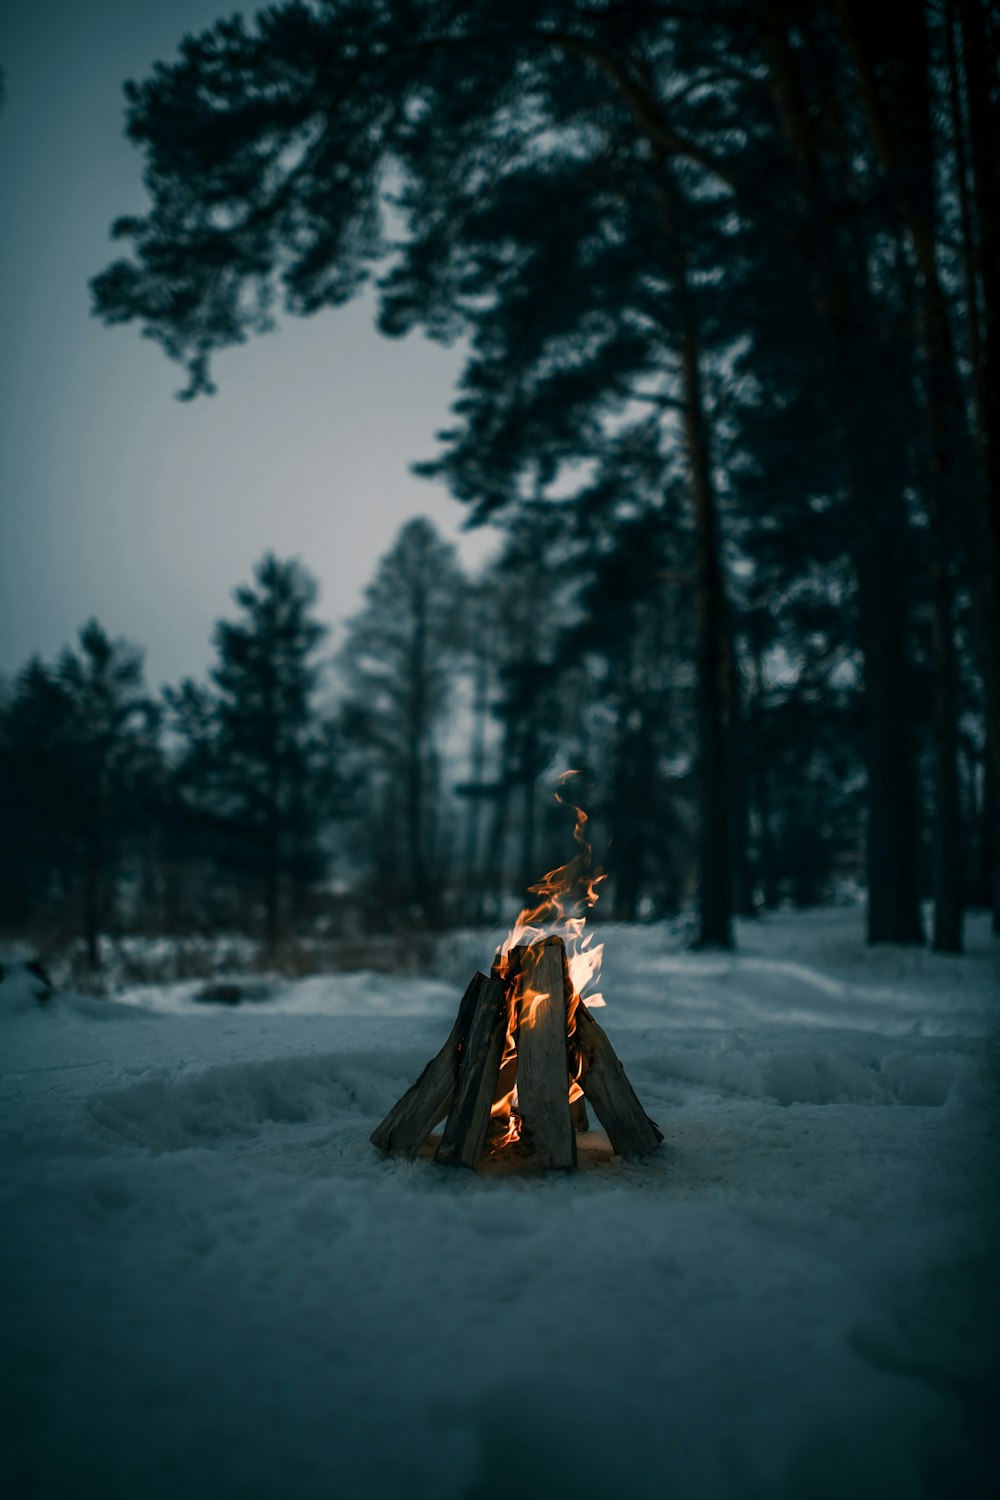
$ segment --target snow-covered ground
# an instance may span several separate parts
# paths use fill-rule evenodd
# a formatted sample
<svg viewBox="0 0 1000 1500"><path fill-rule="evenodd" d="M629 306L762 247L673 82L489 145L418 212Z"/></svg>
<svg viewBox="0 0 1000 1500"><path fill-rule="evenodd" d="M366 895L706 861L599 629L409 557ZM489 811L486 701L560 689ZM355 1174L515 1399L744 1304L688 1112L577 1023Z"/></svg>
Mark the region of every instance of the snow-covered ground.
<svg viewBox="0 0 1000 1500"><path fill-rule="evenodd" d="M482 1500L497 1495L608 1500L842 1500L983 1496L994 1493L997 1379L997 954L982 923L972 922L967 957L861 947L858 911L840 910L744 923L734 957L683 953L665 927L605 927L605 1026L666 1145L644 1164L598 1163L571 1176L486 1176L381 1158L367 1136L445 1037L467 968L489 962L492 935L461 935L438 980L351 974L268 984L236 1008L195 1002L202 982L125 992L117 1003L61 995L37 1004L38 982L15 963L0 986L4 1477L10 1496L162 1500Z"/></svg>

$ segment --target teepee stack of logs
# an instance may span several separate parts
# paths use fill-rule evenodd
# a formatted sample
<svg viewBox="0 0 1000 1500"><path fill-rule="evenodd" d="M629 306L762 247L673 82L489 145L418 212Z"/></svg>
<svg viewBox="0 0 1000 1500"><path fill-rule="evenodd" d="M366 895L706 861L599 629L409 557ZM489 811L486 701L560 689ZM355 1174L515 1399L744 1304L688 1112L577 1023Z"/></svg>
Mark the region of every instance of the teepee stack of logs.
<svg viewBox="0 0 1000 1500"><path fill-rule="evenodd" d="M503 965L498 959L489 977L477 972L463 995L454 1025L442 1048L370 1137L384 1153L413 1157L425 1153L433 1128L443 1119L445 1126L433 1156L437 1162L474 1168L496 1157L514 1137L508 1117L494 1116L493 1109L517 1087L517 1153L543 1167L571 1169L577 1165L577 1132L588 1127L582 1097L571 1103L574 1081L591 1105L615 1153L630 1160L643 1157L659 1145L663 1135L644 1112L603 1029L573 992L562 938L552 937L510 951Z"/></svg>

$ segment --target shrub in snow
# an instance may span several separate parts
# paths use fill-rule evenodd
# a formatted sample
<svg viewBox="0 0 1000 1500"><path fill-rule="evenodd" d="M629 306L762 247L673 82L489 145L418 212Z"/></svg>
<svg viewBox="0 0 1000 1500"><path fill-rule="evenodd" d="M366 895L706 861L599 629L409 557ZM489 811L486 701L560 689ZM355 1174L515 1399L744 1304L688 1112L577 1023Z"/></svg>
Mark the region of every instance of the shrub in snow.
<svg viewBox="0 0 1000 1500"><path fill-rule="evenodd" d="M12 960L0 964L0 1013L18 1013L34 1009L49 1002L55 993L54 987L43 966L36 960Z"/></svg>

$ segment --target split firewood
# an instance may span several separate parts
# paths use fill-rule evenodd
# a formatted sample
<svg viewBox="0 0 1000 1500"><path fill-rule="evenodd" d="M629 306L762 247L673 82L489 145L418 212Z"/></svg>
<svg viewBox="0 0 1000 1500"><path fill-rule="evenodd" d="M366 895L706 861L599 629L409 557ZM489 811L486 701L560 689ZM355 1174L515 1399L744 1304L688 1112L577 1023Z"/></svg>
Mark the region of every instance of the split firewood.
<svg viewBox="0 0 1000 1500"><path fill-rule="evenodd" d="M571 1048L583 1061L583 1072L580 1082L587 1099L592 1105L616 1153L624 1158L635 1159L646 1155L662 1142L663 1137L657 1126L645 1113L606 1034L582 1003L577 1007Z"/></svg>
<svg viewBox="0 0 1000 1500"><path fill-rule="evenodd" d="M491 969L491 976L505 979L509 986L513 986L520 972L524 957L529 950L529 944L516 945L510 949L506 957L505 971L501 973L503 965L502 952L498 950Z"/></svg>
<svg viewBox="0 0 1000 1500"><path fill-rule="evenodd" d="M436 1122L448 1116L435 1159L443 1163L474 1168L482 1162L486 1144L494 1157L512 1152L543 1167L568 1168L577 1165L576 1133L588 1131L589 1123L583 1096L569 1103L570 1079L574 1077L595 1111L616 1154L633 1159L649 1154L663 1139L657 1127L644 1113L606 1034L574 994L563 940L556 936L511 949L501 978L499 954L490 978L478 973L464 994L456 1021L443 1048L375 1131L371 1140L384 1151L412 1156L434 1149L427 1139ZM516 1084L519 1131L508 1135L508 1120L492 1117L493 1106L511 1094ZM517 1049L503 1061L508 1037Z"/></svg>
<svg viewBox="0 0 1000 1500"><path fill-rule="evenodd" d="M491 1109L495 1099L502 1054L508 1027L509 1011L508 987L499 979L477 975L478 986L465 1044L462 1048L458 1076L452 1104L435 1160L441 1163L475 1168L480 1158L490 1121Z"/></svg>
<svg viewBox="0 0 1000 1500"><path fill-rule="evenodd" d="M531 946L522 959L523 986L517 1060L518 1105L523 1129L543 1166L569 1168L576 1166L576 1146L568 1099L569 1081L566 1002L564 984L565 949L561 938L551 937Z"/></svg>
<svg viewBox="0 0 1000 1500"><path fill-rule="evenodd" d="M484 975L477 973L463 995L456 1020L445 1044L372 1134L371 1140L382 1152L415 1156L436 1124L449 1113L458 1077L460 1058L482 985L489 984Z"/></svg>

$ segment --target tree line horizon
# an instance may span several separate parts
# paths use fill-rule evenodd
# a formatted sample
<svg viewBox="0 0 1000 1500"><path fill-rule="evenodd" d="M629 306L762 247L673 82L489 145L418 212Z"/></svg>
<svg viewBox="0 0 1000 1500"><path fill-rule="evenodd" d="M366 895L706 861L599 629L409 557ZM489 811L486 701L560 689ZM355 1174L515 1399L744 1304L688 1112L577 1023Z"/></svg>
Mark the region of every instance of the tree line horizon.
<svg viewBox="0 0 1000 1500"><path fill-rule="evenodd" d="M554 770L577 769L568 797L587 809L597 866L610 876L597 918L663 918L698 906L697 687L687 655L693 620L659 609L647 621L651 651L623 701L615 665L620 644L607 593L589 618L570 568L554 580L541 538L525 532L472 578L426 517L406 522L379 564L335 658L325 652L331 629L316 617L317 582L301 561L265 554L212 632L213 660L205 675L148 694L140 649L89 621L53 662L34 655L0 692L0 902L6 931L84 947L87 968L100 970L102 935L248 933L272 955L299 936L440 929L508 919L544 870L566 861L572 826L552 796ZM749 809L733 859L734 909L744 917L785 904L807 907L857 892L864 865L859 675L843 650L835 706L816 696L810 661L759 654L732 798ZM654 774L657 757L670 761L670 775ZM705 942L700 916L692 935Z"/></svg>
<svg viewBox="0 0 1000 1500"><path fill-rule="evenodd" d="M375 284L381 332L466 342L451 422L417 471L443 480L474 523L489 520L508 537L508 565L537 603L530 651L500 643L510 671L509 755L527 779L533 740L600 723L593 771L607 810L618 909L665 900L679 861L697 893L699 941L728 947L734 914L767 902L797 844L802 895L832 849L848 865L862 847L869 942L922 942L921 898L933 896L932 946L957 953L969 901L991 905L1000 931L1000 104L1000 13L994 0L924 0L902 9L857 0L707 0L694 9L665 0L514 0L500 10L482 0L288 0L247 21L238 15L182 42L176 58L127 88L127 133L143 154L149 211L114 224L129 253L93 279L94 311L108 323L136 323L188 372L187 399L212 392L212 355L273 327L275 308L310 316ZM533 819L511 820L529 842Z"/></svg>

